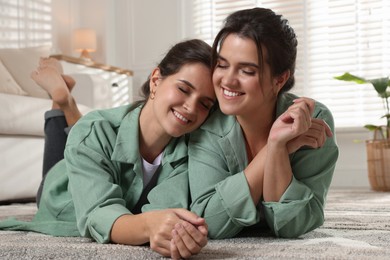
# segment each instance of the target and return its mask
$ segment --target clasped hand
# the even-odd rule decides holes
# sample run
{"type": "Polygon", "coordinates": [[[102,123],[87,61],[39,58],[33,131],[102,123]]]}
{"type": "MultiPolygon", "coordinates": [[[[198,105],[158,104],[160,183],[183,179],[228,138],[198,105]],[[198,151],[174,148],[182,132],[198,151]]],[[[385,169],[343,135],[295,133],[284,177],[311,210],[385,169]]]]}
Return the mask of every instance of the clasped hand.
{"type": "Polygon", "coordinates": [[[199,217],[195,214],[185,209],[169,209],[165,210],[148,212],[144,214],[152,214],[150,218],[147,218],[149,231],[149,240],[151,249],[165,256],[169,256],[173,259],[187,258],[195,254],[199,253],[202,248],[207,244],[208,227],[204,219],[199,217]]]}
{"type": "Polygon", "coordinates": [[[328,137],[332,136],[331,130],[325,121],[321,119],[313,118],[312,117],[315,105],[315,101],[308,98],[299,98],[294,100],[294,104],[289,107],[285,112],[276,119],[271,129],[269,137],[269,144],[273,144],[279,146],[283,146],[287,147],[289,153],[293,153],[303,146],[307,146],[313,148],[317,148],[322,147],[328,137]]]}

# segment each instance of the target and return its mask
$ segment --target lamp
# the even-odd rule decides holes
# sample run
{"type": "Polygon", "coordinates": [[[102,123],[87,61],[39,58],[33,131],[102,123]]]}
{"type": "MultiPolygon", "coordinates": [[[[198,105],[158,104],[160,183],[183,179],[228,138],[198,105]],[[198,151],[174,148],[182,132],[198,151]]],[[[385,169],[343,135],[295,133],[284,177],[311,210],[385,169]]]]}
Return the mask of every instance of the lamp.
{"type": "Polygon", "coordinates": [[[80,58],[88,60],[91,60],[91,56],[90,56],[89,52],[95,52],[97,44],[96,35],[95,31],[91,29],[75,29],[73,33],[73,47],[76,51],[81,52],[80,58]]]}

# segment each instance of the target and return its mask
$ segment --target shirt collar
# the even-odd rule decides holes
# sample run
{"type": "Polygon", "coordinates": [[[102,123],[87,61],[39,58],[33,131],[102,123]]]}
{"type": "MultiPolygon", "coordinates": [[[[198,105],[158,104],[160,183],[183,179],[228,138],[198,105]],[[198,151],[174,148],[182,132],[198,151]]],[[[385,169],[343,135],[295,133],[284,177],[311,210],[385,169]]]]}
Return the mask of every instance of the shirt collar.
{"type": "Polygon", "coordinates": [[[122,120],[118,130],[117,138],[111,158],[111,160],[116,161],[135,164],[140,158],[139,147],[139,116],[142,108],[142,104],[130,110],[122,120]]]}
{"type": "MultiPolygon", "coordinates": [[[[117,138],[111,158],[111,160],[126,163],[135,164],[141,160],[139,148],[139,118],[143,105],[139,105],[131,110],[129,112],[123,119],[119,127],[118,131],[117,138]]],[[[173,138],[168,144],[165,149],[163,153],[162,165],[168,162],[174,162],[179,160],[187,156],[187,136],[182,136],[178,138],[173,138]]]]}

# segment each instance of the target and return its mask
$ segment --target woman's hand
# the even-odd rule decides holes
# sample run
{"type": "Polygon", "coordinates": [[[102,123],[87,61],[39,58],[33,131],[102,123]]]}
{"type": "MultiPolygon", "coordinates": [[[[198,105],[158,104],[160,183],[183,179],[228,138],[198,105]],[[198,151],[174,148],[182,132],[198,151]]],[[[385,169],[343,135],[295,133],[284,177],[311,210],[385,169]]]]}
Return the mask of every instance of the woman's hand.
{"type": "MultiPolygon", "coordinates": [[[[200,252],[200,251],[205,245],[206,247],[207,241],[208,227],[203,218],[197,218],[202,221],[197,223],[197,225],[193,225],[188,222],[184,222],[183,224],[176,224],[174,230],[172,230],[171,251],[171,258],[174,259],[187,258],[200,252]]],[[[190,213],[195,215],[194,213],[187,211],[185,213],[183,209],[179,209],[183,211],[180,214],[181,217],[190,221],[186,216],[190,213]]]]}
{"type": "Polygon", "coordinates": [[[208,228],[204,219],[197,216],[196,214],[185,209],[166,209],[162,210],[151,211],[135,215],[127,214],[120,216],[114,223],[111,231],[110,238],[111,242],[120,244],[133,245],[141,245],[149,242],[151,249],[162,255],[167,257],[178,258],[188,257],[199,252],[207,243],[208,228]]]}
{"type": "Polygon", "coordinates": [[[314,111],[315,101],[308,98],[299,98],[294,100],[294,104],[289,107],[287,111],[278,118],[271,129],[270,136],[271,140],[275,141],[275,140],[286,144],[289,153],[293,153],[303,146],[307,146],[313,148],[317,148],[322,147],[328,137],[333,135],[329,127],[324,120],[310,117],[314,111]]]}
{"type": "Polygon", "coordinates": [[[308,131],[311,126],[312,122],[311,116],[314,110],[315,101],[311,99],[307,98],[300,98],[295,100],[294,99],[294,104],[289,107],[285,112],[276,119],[271,129],[268,140],[268,145],[275,145],[281,147],[285,147],[288,142],[293,139],[299,136],[308,131]]]}
{"type": "Polygon", "coordinates": [[[315,149],[323,146],[327,138],[333,135],[330,128],[324,120],[315,118],[312,118],[310,128],[305,132],[299,136],[291,140],[287,143],[287,147],[289,154],[293,153],[302,147],[307,146],[315,149]]]}
{"type": "Polygon", "coordinates": [[[174,259],[187,258],[195,254],[199,253],[202,248],[207,244],[207,236],[208,230],[204,219],[199,217],[195,214],[185,209],[166,209],[168,210],[157,211],[153,211],[145,213],[150,245],[151,249],[165,256],[170,256],[174,259]]]}

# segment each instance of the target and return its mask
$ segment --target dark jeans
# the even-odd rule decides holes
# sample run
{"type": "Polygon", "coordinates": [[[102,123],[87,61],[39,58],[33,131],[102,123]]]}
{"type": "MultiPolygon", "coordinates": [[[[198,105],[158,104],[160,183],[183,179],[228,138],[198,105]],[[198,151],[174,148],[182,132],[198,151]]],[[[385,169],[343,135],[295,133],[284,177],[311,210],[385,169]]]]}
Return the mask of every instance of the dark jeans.
{"type": "Polygon", "coordinates": [[[64,114],[61,110],[50,110],[45,113],[45,123],[44,127],[45,139],[43,161],[42,180],[37,193],[37,205],[39,206],[41,196],[45,178],[50,169],[58,162],[64,158],[64,151],[67,138],[70,128],[67,124],[64,114]]]}

